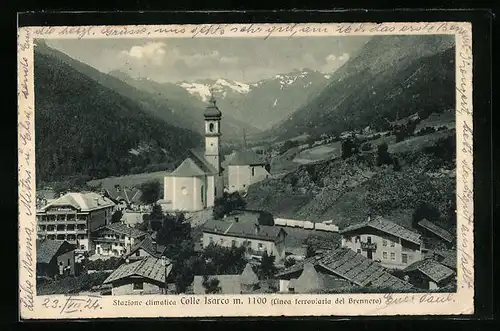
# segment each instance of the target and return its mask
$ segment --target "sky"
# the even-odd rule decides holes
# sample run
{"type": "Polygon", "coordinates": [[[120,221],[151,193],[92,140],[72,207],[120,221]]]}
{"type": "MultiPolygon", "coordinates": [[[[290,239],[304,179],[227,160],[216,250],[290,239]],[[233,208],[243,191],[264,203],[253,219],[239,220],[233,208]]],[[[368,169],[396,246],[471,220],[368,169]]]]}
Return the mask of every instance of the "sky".
{"type": "Polygon", "coordinates": [[[278,37],[266,39],[258,38],[182,38],[160,39],[127,39],[45,40],[49,46],[58,50],[105,73],[115,70],[120,70],[134,77],[147,78],[160,82],[196,81],[202,79],[214,79],[223,78],[246,83],[254,82],[272,77],[276,75],[306,68],[315,70],[328,74],[333,72],[344,64],[370,38],[365,36],[330,37],[296,37],[292,38],[278,37]]]}

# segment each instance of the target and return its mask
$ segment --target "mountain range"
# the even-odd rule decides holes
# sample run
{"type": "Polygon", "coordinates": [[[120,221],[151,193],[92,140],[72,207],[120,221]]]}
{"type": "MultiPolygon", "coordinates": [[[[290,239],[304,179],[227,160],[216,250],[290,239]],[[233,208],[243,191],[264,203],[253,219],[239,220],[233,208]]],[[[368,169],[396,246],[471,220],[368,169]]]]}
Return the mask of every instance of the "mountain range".
{"type": "Polygon", "coordinates": [[[429,111],[454,109],[455,59],[454,42],[451,36],[376,36],[371,39],[347,62],[333,74],[328,85],[320,92],[318,96],[292,113],[282,124],[269,130],[267,136],[272,137],[288,138],[305,133],[313,135],[324,133],[339,134],[344,131],[371,126],[382,128],[390,121],[396,120],[430,107],[429,111]]]}
{"type": "MultiPolygon", "coordinates": [[[[258,133],[282,122],[300,106],[313,99],[328,83],[330,76],[310,69],[303,69],[284,74],[278,74],[271,78],[248,84],[223,78],[215,79],[203,79],[190,82],[186,81],[175,83],[161,83],[145,78],[133,78],[123,71],[115,70],[108,73],[139,90],[168,99],[173,109],[204,109],[212,93],[216,96],[217,103],[223,114],[224,118],[221,129],[224,135],[228,136],[229,140],[241,140],[243,128],[249,136],[258,133]]],[[[199,123],[202,119],[201,115],[193,119],[198,127],[202,127],[199,123]]]]}
{"type": "Polygon", "coordinates": [[[122,85],[115,89],[109,87],[114,81],[105,75],[97,75],[93,70],[66,58],[38,44],[35,49],[34,71],[35,91],[35,121],[37,182],[59,181],[63,179],[86,178],[90,179],[146,171],[170,170],[186,156],[186,149],[201,146],[202,139],[199,133],[172,125],[177,124],[172,118],[170,123],[155,116],[150,111],[155,102],[147,103],[131,86],[128,90],[131,96],[127,96],[117,91],[122,85]]]}
{"type": "Polygon", "coordinates": [[[328,83],[330,76],[310,69],[293,70],[288,73],[278,74],[271,78],[248,84],[220,78],[216,80],[200,80],[193,82],[179,82],[178,85],[202,101],[208,101],[212,89],[223,113],[229,113],[232,117],[262,130],[266,130],[280,123],[301,106],[312,100],[328,83]]]}

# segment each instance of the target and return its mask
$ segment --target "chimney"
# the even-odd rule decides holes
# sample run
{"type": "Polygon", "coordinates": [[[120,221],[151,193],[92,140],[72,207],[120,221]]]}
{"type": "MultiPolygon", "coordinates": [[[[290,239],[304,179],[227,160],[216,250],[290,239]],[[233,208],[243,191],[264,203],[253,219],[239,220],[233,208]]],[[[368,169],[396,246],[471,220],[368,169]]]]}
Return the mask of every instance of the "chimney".
{"type": "Polygon", "coordinates": [[[157,243],[155,238],[152,238],[152,239],[153,248],[156,254],[157,251],[157,243]]]}

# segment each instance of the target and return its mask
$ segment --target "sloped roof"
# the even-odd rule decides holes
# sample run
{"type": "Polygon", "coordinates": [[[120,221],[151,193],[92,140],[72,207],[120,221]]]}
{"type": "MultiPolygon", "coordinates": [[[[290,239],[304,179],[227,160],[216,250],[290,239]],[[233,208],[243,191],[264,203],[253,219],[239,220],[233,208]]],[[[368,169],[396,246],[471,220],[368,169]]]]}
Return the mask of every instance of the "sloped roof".
{"type": "Polygon", "coordinates": [[[94,232],[97,232],[105,229],[121,234],[125,235],[130,236],[133,238],[137,238],[146,235],[147,233],[136,228],[130,227],[122,223],[114,223],[107,225],[94,230],[94,232]]]}
{"type": "Polygon", "coordinates": [[[244,151],[239,151],[234,154],[231,158],[228,163],[229,166],[246,165],[262,165],[266,164],[266,163],[263,158],[262,158],[252,150],[246,150],[244,151]]]}
{"type": "Polygon", "coordinates": [[[258,233],[256,230],[257,216],[249,216],[237,215],[240,219],[237,223],[234,219],[217,220],[213,219],[206,222],[203,227],[203,232],[221,235],[238,237],[252,239],[257,239],[267,241],[275,241],[278,237],[280,231],[284,231],[286,233],[282,228],[274,226],[260,225],[258,227],[258,233]],[[250,220],[241,219],[244,217],[251,217],[253,218],[250,220]]]}
{"type": "Polygon", "coordinates": [[[251,285],[258,284],[259,282],[258,276],[254,272],[250,263],[247,263],[241,275],[240,276],[240,280],[241,284],[246,285],[251,285]]]}
{"type": "Polygon", "coordinates": [[[313,291],[318,290],[325,288],[325,285],[322,277],[318,273],[314,267],[312,263],[308,262],[304,264],[302,273],[296,280],[294,283],[295,291],[300,293],[313,291]]]}
{"type": "MultiPolygon", "coordinates": [[[[208,278],[216,278],[219,280],[220,294],[240,294],[241,290],[240,275],[209,275],[208,278]]],[[[195,275],[193,282],[193,288],[194,294],[206,294],[205,289],[203,285],[203,276],[195,275]]]]}
{"type": "Polygon", "coordinates": [[[395,236],[418,245],[421,243],[421,236],[419,233],[415,232],[393,222],[387,220],[381,217],[376,217],[376,218],[350,226],[339,231],[342,234],[347,233],[367,227],[370,227],[375,229],[395,236]]]}
{"type": "Polygon", "coordinates": [[[167,272],[165,272],[165,267],[162,263],[162,259],[154,257],[147,257],[143,259],[135,262],[122,264],[119,268],[114,271],[104,282],[104,284],[112,283],[117,280],[124,279],[133,276],[137,276],[164,283],[165,281],[165,274],[170,274],[172,267],[171,261],[167,259],[167,272]]]}
{"type": "Polygon", "coordinates": [[[64,240],[62,240],[36,239],[36,243],[37,263],[50,263],[51,261],[56,255],[60,249],[64,245],[68,245],[69,250],[75,246],[64,240]]]}
{"type": "Polygon", "coordinates": [[[437,255],[442,257],[442,258],[439,262],[444,265],[452,269],[457,269],[457,251],[455,250],[435,250],[433,253],[437,255]]]}
{"type": "Polygon", "coordinates": [[[450,243],[454,242],[453,241],[453,235],[449,233],[449,232],[435,224],[431,222],[426,219],[424,219],[420,221],[419,220],[418,225],[431,232],[437,236],[450,243]]]}
{"type": "Polygon", "coordinates": [[[191,158],[187,158],[170,174],[170,176],[183,177],[194,177],[203,176],[206,174],[191,158]]]}
{"type": "Polygon", "coordinates": [[[378,263],[359,254],[347,248],[341,247],[333,250],[326,251],[319,255],[308,258],[292,266],[277,274],[277,277],[282,278],[299,271],[303,270],[305,264],[309,263],[316,267],[319,267],[325,270],[359,286],[367,287],[384,288],[389,287],[395,289],[401,289],[405,290],[413,288],[412,285],[390,274],[387,269],[378,263]]]}
{"type": "Polygon", "coordinates": [[[417,271],[417,270],[428,277],[434,282],[438,283],[450,277],[456,273],[453,270],[438,262],[432,259],[426,259],[415,262],[402,271],[407,272],[417,271]]]}
{"type": "Polygon", "coordinates": [[[144,250],[152,256],[160,258],[163,254],[165,251],[166,247],[162,245],[157,245],[155,248],[155,246],[151,237],[152,236],[146,236],[143,240],[132,247],[129,253],[125,255],[125,258],[130,256],[134,254],[137,250],[142,249],[144,250]]]}
{"type": "Polygon", "coordinates": [[[204,153],[202,150],[194,149],[190,149],[189,152],[193,161],[196,163],[199,168],[207,174],[217,174],[217,171],[210,162],[208,162],[204,155],[204,153]]]}
{"type": "Polygon", "coordinates": [[[84,212],[89,211],[110,207],[115,205],[112,200],[97,193],[93,192],[70,192],[54,200],[43,207],[42,210],[44,211],[51,207],[66,206],[71,206],[75,208],[84,212]]]}
{"type": "Polygon", "coordinates": [[[121,188],[115,187],[112,187],[105,189],[110,198],[116,200],[114,201],[118,201],[122,200],[130,204],[131,203],[138,202],[139,199],[142,193],[139,189],[135,188],[127,188],[129,187],[121,188]]]}

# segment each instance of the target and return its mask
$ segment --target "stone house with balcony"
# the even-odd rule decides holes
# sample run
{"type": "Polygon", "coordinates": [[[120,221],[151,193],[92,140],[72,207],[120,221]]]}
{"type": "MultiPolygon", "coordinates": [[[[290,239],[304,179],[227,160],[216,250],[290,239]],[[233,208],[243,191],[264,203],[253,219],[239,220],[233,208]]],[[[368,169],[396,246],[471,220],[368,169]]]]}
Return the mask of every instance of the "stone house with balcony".
{"type": "Polygon", "coordinates": [[[132,247],[133,247],[147,236],[147,233],[138,229],[126,225],[121,223],[113,223],[95,230],[91,234],[92,250],[90,255],[94,255],[120,257],[131,251],[132,247]]]}
{"type": "Polygon", "coordinates": [[[377,217],[367,221],[347,227],[340,231],[342,237],[340,246],[348,248],[372,260],[378,261],[385,267],[392,269],[403,269],[415,262],[423,259],[425,251],[422,239],[420,234],[381,217],[377,217]]]}
{"type": "Polygon", "coordinates": [[[287,234],[283,228],[274,226],[259,225],[257,220],[259,215],[252,213],[239,213],[241,214],[226,217],[224,220],[217,220],[213,219],[206,222],[203,227],[203,246],[204,248],[211,244],[227,247],[235,246],[239,247],[244,245],[247,249],[247,254],[249,258],[260,259],[265,251],[269,255],[275,256],[275,264],[281,264],[285,258],[285,241],[287,234]]]}
{"type": "Polygon", "coordinates": [[[75,244],[77,251],[88,251],[91,249],[89,240],[90,232],[98,228],[106,225],[110,223],[116,205],[108,198],[93,192],[70,192],[54,200],[37,210],[37,235],[38,239],[65,240],[72,244],[75,244]]]}

